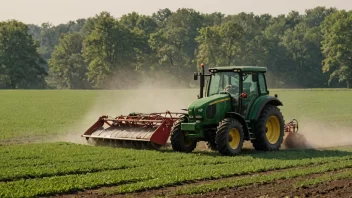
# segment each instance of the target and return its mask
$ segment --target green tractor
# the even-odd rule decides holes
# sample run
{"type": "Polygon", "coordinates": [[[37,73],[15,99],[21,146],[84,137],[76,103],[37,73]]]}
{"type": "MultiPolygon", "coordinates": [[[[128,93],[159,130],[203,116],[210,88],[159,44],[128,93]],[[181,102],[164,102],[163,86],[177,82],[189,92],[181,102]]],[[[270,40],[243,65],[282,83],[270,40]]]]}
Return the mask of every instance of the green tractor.
{"type": "Polygon", "coordinates": [[[269,96],[265,74],[267,70],[267,67],[249,66],[237,66],[215,67],[209,69],[210,74],[204,74],[204,65],[201,64],[202,73],[194,73],[194,80],[198,80],[198,76],[200,76],[200,94],[197,100],[190,104],[185,115],[180,119],[175,122],[171,130],[171,144],[174,151],[185,152],[192,152],[196,147],[198,141],[205,141],[210,149],[215,150],[224,155],[236,155],[240,153],[245,140],[250,141],[255,149],[261,151],[275,151],[280,149],[281,145],[285,140],[288,145],[297,139],[298,134],[294,132],[299,128],[296,119],[285,125],[283,116],[278,106],[284,105],[278,98],[277,94],[274,96],[269,96]],[[203,96],[204,91],[205,77],[209,77],[205,89],[205,96],[203,96]],[[289,135],[284,139],[286,131],[289,135]]]}

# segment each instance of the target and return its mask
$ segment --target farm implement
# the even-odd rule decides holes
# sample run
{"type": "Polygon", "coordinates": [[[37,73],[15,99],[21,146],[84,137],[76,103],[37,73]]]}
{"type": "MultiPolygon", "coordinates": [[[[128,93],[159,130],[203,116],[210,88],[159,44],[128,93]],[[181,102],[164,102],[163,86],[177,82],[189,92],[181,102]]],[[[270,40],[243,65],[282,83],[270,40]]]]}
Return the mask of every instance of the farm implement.
{"type": "Polygon", "coordinates": [[[82,136],[98,145],[105,145],[131,147],[142,149],[150,148],[157,149],[165,145],[171,144],[173,150],[180,152],[192,152],[199,141],[205,141],[211,150],[215,150],[224,155],[236,155],[241,152],[244,141],[250,141],[256,150],[265,151],[272,151],[279,150],[282,144],[287,148],[305,148],[309,146],[303,135],[298,133],[298,121],[294,119],[288,123],[284,123],[284,118],[279,108],[283,104],[278,98],[277,94],[270,96],[267,87],[265,73],[266,67],[237,66],[209,68],[209,74],[204,74],[204,65],[202,64],[202,73],[194,73],[194,81],[200,76],[200,93],[197,100],[192,103],[181,113],[170,112],[156,113],[132,113],[115,117],[101,116],[82,136]],[[209,77],[206,87],[205,97],[204,93],[205,77],[209,77]]]}
{"type": "Polygon", "coordinates": [[[100,117],[81,137],[84,137],[93,139],[95,144],[102,145],[109,144],[113,146],[123,146],[128,147],[132,146],[141,149],[148,149],[146,148],[156,149],[166,144],[169,138],[171,129],[175,121],[179,120],[179,116],[186,114],[184,113],[176,113],[167,111],[163,113],[151,113],[147,114],[141,113],[131,113],[128,115],[123,115],[113,118],[106,115],[100,117]]]}

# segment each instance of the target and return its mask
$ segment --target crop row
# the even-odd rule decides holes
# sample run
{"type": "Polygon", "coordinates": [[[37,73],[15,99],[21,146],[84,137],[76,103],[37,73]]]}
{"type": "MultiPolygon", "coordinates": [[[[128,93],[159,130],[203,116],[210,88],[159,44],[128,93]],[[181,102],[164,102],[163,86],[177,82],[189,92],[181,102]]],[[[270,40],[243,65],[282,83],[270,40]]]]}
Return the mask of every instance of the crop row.
{"type": "Polygon", "coordinates": [[[321,165],[317,166],[299,169],[289,171],[275,172],[270,174],[240,177],[218,181],[214,181],[199,185],[195,186],[196,185],[190,185],[186,187],[181,187],[172,192],[171,194],[176,195],[180,195],[195,194],[204,193],[221,190],[221,189],[237,187],[253,184],[261,184],[270,182],[274,180],[283,179],[293,178],[312,174],[323,173],[328,171],[332,171],[347,168],[352,168],[352,160],[346,161],[340,161],[321,165]]]}
{"type": "MultiPolygon", "coordinates": [[[[127,169],[131,169],[131,171],[137,171],[141,167],[148,167],[153,170],[156,167],[168,166],[176,171],[180,170],[186,166],[193,166],[208,165],[217,166],[221,164],[230,165],[237,167],[242,167],[245,165],[259,167],[258,164],[267,164],[267,168],[263,170],[268,170],[271,165],[273,169],[285,167],[290,164],[300,166],[312,164],[326,163],[337,160],[351,159],[352,155],[339,158],[335,158],[331,157],[327,158],[315,158],[311,160],[282,161],[278,160],[256,159],[245,161],[220,162],[201,159],[196,161],[185,159],[174,161],[163,162],[157,161],[152,161],[122,160],[118,161],[110,160],[103,160],[95,162],[76,162],[60,164],[50,164],[38,166],[18,167],[11,168],[9,167],[0,169],[0,181],[8,181],[17,180],[23,178],[34,178],[63,175],[76,174],[83,174],[91,172],[97,172],[109,170],[127,169]]],[[[258,169],[257,171],[262,171],[262,170],[258,169]]]]}
{"type": "MultiPolygon", "coordinates": [[[[224,161],[233,161],[233,158],[220,156],[216,153],[204,152],[189,154],[179,154],[174,152],[164,151],[161,152],[157,151],[138,151],[130,149],[115,148],[80,145],[68,143],[53,143],[45,144],[40,144],[14,145],[10,146],[0,146],[0,154],[4,162],[9,161],[16,163],[26,160],[33,161],[35,158],[37,163],[43,160],[55,160],[55,162],[64,161],[68,160],[73,161],[101,158],[108,157],[112,158],[145,159],[152,157],[155,159],[166,161],[170,159],[172,160],[176,158],[181,159],[187,158],[188,159],[199,158],[224,161]]],[[[300,158],[320,157],[331,156],[341,156],[350,155],[350,152],[344,152],[340,150],[324,150],[326,151],[310,150],[299,151],[291,150],[283,150],[279,152],[272,152],[268,153],[260,152],[254,152],[245,150],[240,156],[236,156],[236,159],[263,158],[282,159],[288,160],[300,158]]],[[[352,151],[350,147],[347,151],[352,151]]],[[[4,165],[3,162],[0,167],[4,165]]]]}
{"type": "Polygon", "coordinates": [[[213,156],[205,154],[188,154],[152,151],[139,151],[127,149],[119,149],[78,145],[62,143],[54,144],[40,144],[21,146],[11,146],[11,152],[7,152],[9,148],[0,148],[0,154],[5,154],[1,157],[7,158],[14,157],[10,160],[3,160],[0,166],[0,181],[9,181],[24,178],[32,178],[59,175],[74,174],[82,174],[110,170],[114,170],[130,168],[130,169],[142,167],[148,167],[151,169],[162,166],[173,166],[176,172],[180,170],[185,166],[230,164],[236,167],[242,167],[244,163],[249,166],[258,166],[258,164],[267,164],[276,167],[287,164],[304,165],[315,163],[321,163],[341,159],[347,159],[351,158],[351,152],[333,151],[317,151],[313,150],[301,151],[286,151],[267,153],[250,153],[235,157],[231,157],[213,156]]]}
{"type": "Polygon", "coordinates": [[[74,174],[83,174],[93,172],[97,172],[109,170],[128,169],[137,169],[140,167],[149,167],[152,169],[155,167],[164,166],[168,166],[176,168],[181,168],[185,166],[210,165],[224,164],[224,162],[211,161],[207,160],[192,161],[185,159],[168,161],[167,163],[153,160],[154,161],[142,160],[130,160],[126,159],[116,160],[107,159],[101,160],[96,161],[87,161],[83,162],[79,161],[54,164],[56,163],[43,164],[35,166],[26,166],[12,167],[0,168],[0,181],[11,181],[20,179],[55,176],[74,174]]]}
{"type": "MultiPolygon", "coordinates": [[[[259,172],[264,171],[281,169],[303,165],[311,164],[312,162],[308,160],[284,161],[280,163],[273,163],[269,160],[263,160],[262,163],[244,162],[237,164],[235,160],[233,164],[229,163],[213,165],[196,165],[190,164],[187,166],[179,167],[178,164],[160,164],[153,167],[147,166],[117,170],[113,170],[83,174],[74,174],[70,175],[49,177],[30,179],[25,179],[9,182],[4,182],[0,183],[0,196],[12,195],[16,197],[30,196],[47,195],[55,193],[61,193],[87,189],[102,186],[125,184],[118,187],[116,192],[132,192],[144,189],[148,189],[158,187],[189,181],[209,179],[213,179],[259,172]]],[[[329,159],[322,158],[320,159],[313,159],[314,163],[329,163],[329,159]]],[[[349,162],[348,159],[337,163],[349,162]]]]}
{"type": "Polygon", "coordinates": [[[348,169],[338,173],[328,174],[321,175],[321,176],[310,179],[308,179],[304,181],[300,181],[299,183],[295,183],[294,186],[295,188],[306,187],[318,184],[325,182],[339,180],[343,179],[352,178],[352,170],[350,169],[348,169]]]}
{"type": "MultiPolygon", "coordinates": [[[[54,143],[52,144],[42,144],[22,145],[8,146],[0,147],[0,153],[2,160],[0,167],[9,167],[52,164],[64,163],[81,162],[103,160],[105,159],[114,160],[118,163],[124,160],[136,160],[141,161],[149,159],[153,159],[153,161],[167,162],[171,161],[186,160],[196,162],[200,160],[207,161],[216,161],[222,163],[234,162],[233,157],[225,157],[217,155],[217,153],[211,153],[207,152],[203,153],[184,154],[173,152],[143,151],[139,151],[128,149],[101,147],[95,147],[83,145],[78,145],[66,143],[54,143]]],[[[341,157],[351,155],[351,152],[332,150],[321,151],[315,150],[306,150],[304,151],[284,151],[267,153],[261,152],[247,152],[235,157],[236,161],[245,161],[257,159],[269,159],[288,160],[305,159],[325,157],[341,157]]]]}

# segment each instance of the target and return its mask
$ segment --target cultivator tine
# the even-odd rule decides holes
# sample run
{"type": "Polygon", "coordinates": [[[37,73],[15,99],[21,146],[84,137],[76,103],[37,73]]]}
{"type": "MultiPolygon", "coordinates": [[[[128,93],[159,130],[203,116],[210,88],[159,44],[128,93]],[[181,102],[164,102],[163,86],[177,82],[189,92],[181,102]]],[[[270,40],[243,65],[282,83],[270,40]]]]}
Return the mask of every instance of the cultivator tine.
{"type": "Polygon", "coordinates": [[[105,145],[116,147],[122,147],[142,149],[158,149],[162,146],[165,145],[170,135],[171,128],[174,122],[179,119],[176,115],[182,115],[185,113],[172,113],[168,111],[164,113],[136,114],[131,114],[127,116],[122,115],[115,118],[110,118],[107,116],[100,117],[97,122],[86,131],[82,136],[88,139],[93,139],[98,144],[105,141],[105,145]],[[104,124],[109,125],[104,129],[104,124]]]}

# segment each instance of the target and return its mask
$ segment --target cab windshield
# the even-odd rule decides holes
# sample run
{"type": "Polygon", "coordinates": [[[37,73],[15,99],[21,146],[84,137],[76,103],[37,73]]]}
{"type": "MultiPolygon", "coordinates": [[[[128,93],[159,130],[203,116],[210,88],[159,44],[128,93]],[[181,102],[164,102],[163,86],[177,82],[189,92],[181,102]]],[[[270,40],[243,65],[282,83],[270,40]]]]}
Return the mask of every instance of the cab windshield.
{"type": "Polygon", "coordinates": [[[210,82],[208,91],[208,95],[211,96],[217,94],[219,94],[221,92],[226,92],[230,93],[233,97],[238,97],[239,95],[239,73],[231,72],[219,72],[212,75],[210,82]]]}

